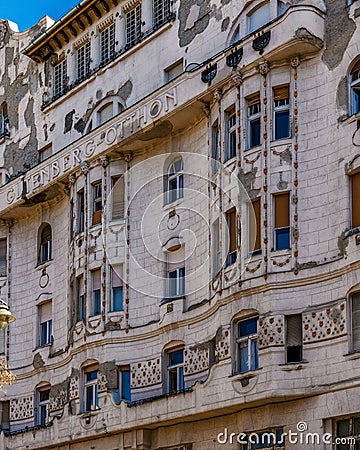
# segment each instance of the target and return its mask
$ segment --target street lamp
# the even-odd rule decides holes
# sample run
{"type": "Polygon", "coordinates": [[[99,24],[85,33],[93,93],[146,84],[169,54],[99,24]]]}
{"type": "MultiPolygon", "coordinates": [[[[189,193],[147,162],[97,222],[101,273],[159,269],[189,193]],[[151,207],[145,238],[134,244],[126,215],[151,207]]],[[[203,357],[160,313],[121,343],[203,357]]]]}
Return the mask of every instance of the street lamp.
{"type": "MultiPolygon", "coordinates": [[[[8,324],[13,322],[17,319],[11,314],[10,308],[4,300],[0,299],[0,330],[4,330],[8,325],[8,324]]],[[[4,391],[4,386],[9,385],[13,383],[15,379],[15,377],[8,368],[4,360],[0,359],[0,391],[4,391]]]]}
{"type": "Polygon", "coordinates": [[[0,330],[1,330],[5,329],[8,325],[8,324],[13,322],[17,319],[11,314],[10,309],[6,302],[0,298],[0,330]]]}

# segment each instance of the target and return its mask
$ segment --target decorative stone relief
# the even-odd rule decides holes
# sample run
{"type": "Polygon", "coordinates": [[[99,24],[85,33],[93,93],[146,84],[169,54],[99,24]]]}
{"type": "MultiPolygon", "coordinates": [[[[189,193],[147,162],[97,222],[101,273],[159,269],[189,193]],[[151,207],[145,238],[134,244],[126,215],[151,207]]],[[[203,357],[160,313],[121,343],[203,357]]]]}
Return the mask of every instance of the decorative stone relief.
{"type": "Polygon", "coordinates": [[[327,339],[341,336],[346,334],[346,301],[341,302],[341,303],[328,307],[323,310],[310,312],[303,314],[303,340],[305,343],[316,342],[327,339]]]}
{"type": "Polygon", "coordinates": [[[98,391],[101,392],[106,392],[108,387],[108,382],[105,374],[99,372],[98,379],[98,383],[97,381],[98,387],[98,391]]]}
{"type": "Polygon", "coordinates": [[[49,404],[49,412],[52,412],[57,411],[63,409],[67,401],[67,393],[65,389],[62,389],[52,395],[50,395],[49,404]]]}
{"type": "Polygon", "coordinates": [[[215,355],[218,360],[222,360],[226,359],[230,357],[230,328],[220,327],[217,332],[216,334],[215,355]]]}
{"type": "Polygon", "coordinates": [[[185,375],[193,374],[204,371],[204,370],[208,369],[209,365],[209,345],[210,344],[206,343],[198,347],[193,348],[189,347],[184,350],[184,371],[185,375]]]}
{"type": "Polygon", "coordinates": [[[285,324],[283,315],[277,315],[275,316],[263,317],[259,319],[258,326],[258,344],[260,349],[272,346],[280,346],[284,345],[284,334],[285,324]]]}
{"type": "Polygon", "coordinates": [[[10,400],[10,421],[15,421],[33,417],[34,413],[33,395],[27,397],[18,399],[14,399],[10,400]]]}
{"type": "Polygon", "coordinates": [[[131,387],[134,388],[147,386],[156,384],[161,382],[161,363],[160,357],[144,362],[131,364],[131,387]]]}
{"type": "Polygon", "coordinates": [[[79,377],[76,375],[75,377],[71,377],[70,381],[69,396],[69,400],[73,400],[74,399],[79,398],[79,377]]]}

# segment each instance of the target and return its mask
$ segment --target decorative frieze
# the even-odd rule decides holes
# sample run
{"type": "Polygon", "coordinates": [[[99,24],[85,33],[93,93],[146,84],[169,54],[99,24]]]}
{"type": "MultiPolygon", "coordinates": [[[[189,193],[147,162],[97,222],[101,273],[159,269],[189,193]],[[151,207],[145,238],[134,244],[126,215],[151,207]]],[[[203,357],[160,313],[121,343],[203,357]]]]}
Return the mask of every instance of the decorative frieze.
{"type": "Polygon", "coordinates": [[[157,384],[161,382],[161,361],[160,357],[147,361],[131,364],[131,387],[134,388],[142,387],[157,384]]]}
{"type": "Polygon", "coordinates": [[[185,349],[184,354],[184,371],[185,375],[188,375],[201,372],[209,368],[209,359],[210,343],[206,343],[195,347],[189,347],[185,349]]]}
{"type": "Polygon", "coordinates": [[[308,343],[317,342],[331,338],[338,337],[346,334],[346,302],[344,301],[338,304],[330,306],[318,311],[314,311],[303,314],[303,339],[304,343],[308,343]]]}
{"type": "Polygon", "coordinates": [[[259,349],[276,346],[283,346],[285,339],[284,329],[285,329],[284,319],[284,315],[277,315],[273,316],[264,317],[260,318],[258,324],[258,341],[259,349]]]}
{"type": "Polygon", "coordinates": [[[230,331],[229,327],[220,327],[216,333],[215,356],[218,360],[222,360],[230,358],[230,331]]]}

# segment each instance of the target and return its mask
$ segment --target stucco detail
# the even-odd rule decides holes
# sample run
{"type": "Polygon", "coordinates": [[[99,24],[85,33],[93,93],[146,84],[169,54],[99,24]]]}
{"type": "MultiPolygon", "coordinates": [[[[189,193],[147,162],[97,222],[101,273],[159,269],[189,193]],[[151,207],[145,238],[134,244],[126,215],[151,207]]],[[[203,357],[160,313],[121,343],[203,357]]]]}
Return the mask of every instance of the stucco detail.
{"type": "Polygon", "coordinates": [[[194,38],[205,30],[209,24],[211,8],[209,0],[181,0],[178,14],[179,18],[179,32],[178,30],[179,43],[181,47],[185,46],[191,43],[194,38]]]}

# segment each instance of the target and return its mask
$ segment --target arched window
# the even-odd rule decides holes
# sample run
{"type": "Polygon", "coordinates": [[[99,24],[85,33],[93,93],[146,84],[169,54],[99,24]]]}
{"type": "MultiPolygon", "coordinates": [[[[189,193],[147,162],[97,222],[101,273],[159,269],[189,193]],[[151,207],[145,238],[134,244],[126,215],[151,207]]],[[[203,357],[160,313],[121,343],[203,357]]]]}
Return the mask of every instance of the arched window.
{"type": "Polygon", "coordinates": [[[40,227],[39,234],[39,252],[38,263],[40,264],[45,262],[51,260],[52,244],[52,233],[51,226],[48,224],[44,224],[40,227]]]}
{"type": "Polygon", "coordinates": [[[172,162],[169,166],[167,174],[166,192],[166,196],[165,203],[168,204],[173,202],[178,199],[183,197],[183,161],[181,157],[172,162]]]}
{"type": "Polygon", "coordinates": [[[110,97],[105,100],[107,102],[105,103],[102,101],[94,107],[94,109],[87,123],[85,130],[85,134],[100,126],[124,110],[124,106],[122,105],[117,97],[110,97]]]}
{"type": "Polygon", "coordinates": [[[354,65],[350,72],[349,78],[350,90],[350,114],[357,114],[360,110],[360,58],[354,65]]]}
{"type": "Polygon", "coordinates": [[[268,2],[254,10],[249,13],[248,18],[248,33],[251,33],[260,28],[270,21],[270,3],[268,2]]]}

